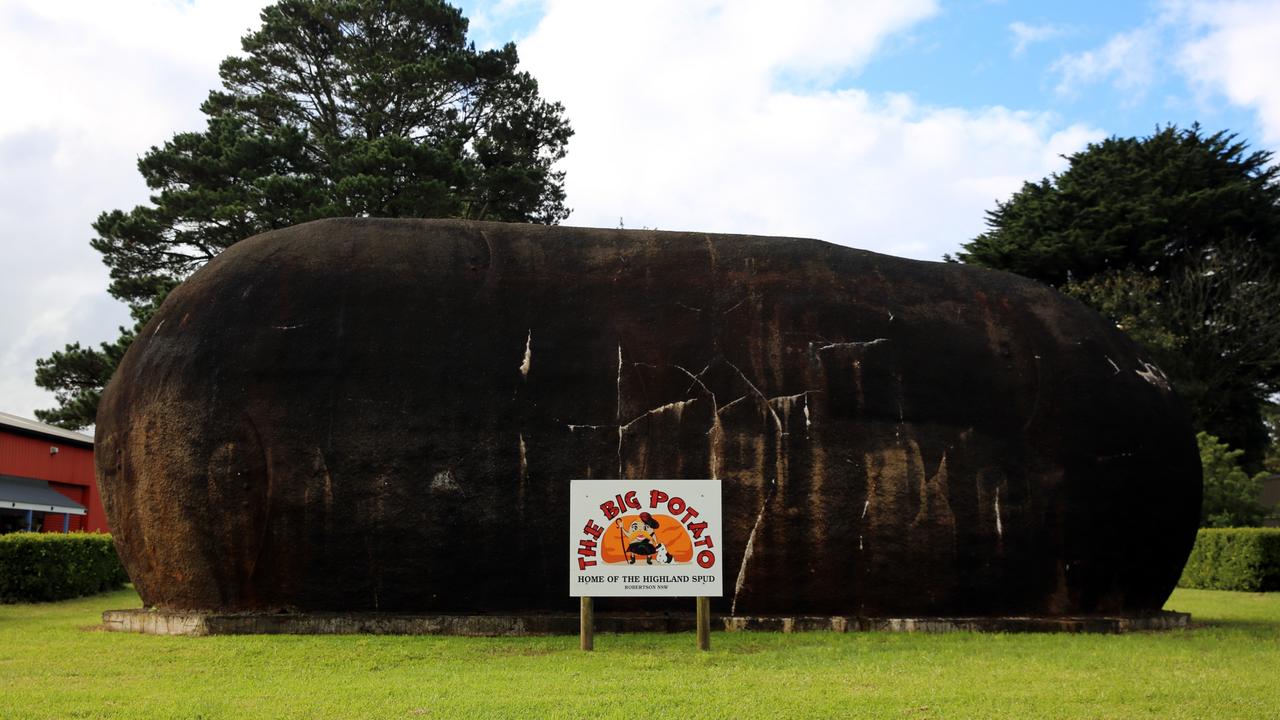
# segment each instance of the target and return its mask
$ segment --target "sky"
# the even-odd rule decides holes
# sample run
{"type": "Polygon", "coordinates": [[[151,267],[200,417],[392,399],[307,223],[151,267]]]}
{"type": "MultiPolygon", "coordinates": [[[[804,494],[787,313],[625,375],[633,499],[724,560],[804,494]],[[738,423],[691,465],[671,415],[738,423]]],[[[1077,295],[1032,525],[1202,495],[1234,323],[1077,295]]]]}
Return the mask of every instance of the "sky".
{"type": "MultiPolygon", "coordinates": [[[[1166,123],[1235,132],[1257,149],[1280,150],[1280,0],[1174,0],[1049,3],[1012,0],[657,0],[469,0],[460,3],[479,48],[516,42],[524,69],[538,79],[544,98],[561,102],[576,133],[563,163],[571,225],[800,236],[918,259],[937,260],[983,231],[984,214],[1022,185],[1066,168],[1066,156],[1110,135],[1145,136],[1166,123]]],[[[259,0],[0,0],[0,312],[0,410],[27,417],[54,404],[52,395],[34,386],[35,360],[74,342],[93,345],[113,339],[129,320],[126,308],[107,294],[108,274],[90,243],[97,214],[149,202],[135,162],[177,132],[204,128],[198,105],[217,84],[217,62],[239,50],[238,38],[258,25],[259,0]]]]}

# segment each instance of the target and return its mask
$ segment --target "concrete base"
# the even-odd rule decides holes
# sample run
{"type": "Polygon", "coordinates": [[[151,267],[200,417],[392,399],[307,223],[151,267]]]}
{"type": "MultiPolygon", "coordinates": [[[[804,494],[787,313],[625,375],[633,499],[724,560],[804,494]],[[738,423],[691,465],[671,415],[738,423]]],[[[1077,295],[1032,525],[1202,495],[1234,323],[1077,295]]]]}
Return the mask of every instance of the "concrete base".
{"type": "MultiPolygon", "coordinates": [[[[418,615],[362,613],[332,613],[232,614],[137,610],[109,610],[103,613],[104,628],[109,631],[188,636],[254,634],[362,634],[504,636],[578,635],[578,615],[574,614],[476,615],[418,615]]],[[[847,616],[717,616],[712,618],[712,628],[727,631],[802,632],[820,631],[841,632],[1021,632],[1112,633],[1187,628],[1190,614],[1164,611],[1155,614],[1124,616],[1050,617],[900,618],[870,618],[847,616]]],[[[695,618],[692,608],[688,614],[596,614],[594,625],[596,633],[649,632],[694,632],[695,618]]]]}
{"type": "Polygon", "coordinates": [[[919,632],[942,633],[950,632],[1045,633],[1117,633],[1187,628],[1190,618],[1188,613],[1162,611],[1155,614],[1122,616],[1036,617],[971,617],[897,618],[833,617],[727,617],[723,619],[725,631],[807,632],[814,631],[855,632],[919,632]]]}
{"type": "MultiPolygon", "coordinates": [[[[421,615],[378,613],[314,613],[234,614],[137,610],[109,610],[103,613],[104,628],[109,631],[130,632],[163,635],[193,635],[282,634],[317,635],[342,634],[498,636],[576,635],[580,632],[578,614],[468,615],[421,615]]],[[[692,608],[688,616],[595,614],[595,632],[662,632],[693,631],[695,623],[692,608]]]]}

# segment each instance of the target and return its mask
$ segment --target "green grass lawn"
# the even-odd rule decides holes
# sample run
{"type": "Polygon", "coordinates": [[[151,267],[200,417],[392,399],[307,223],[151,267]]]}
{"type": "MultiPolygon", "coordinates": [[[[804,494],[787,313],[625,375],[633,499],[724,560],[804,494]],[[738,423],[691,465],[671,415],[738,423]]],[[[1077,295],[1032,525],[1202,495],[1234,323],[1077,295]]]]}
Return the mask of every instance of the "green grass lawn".
{"type": "Polygon", "coordinates": [[[1280,595],[1178,590],[1167,607],[1192,613],[1195,627],[1185,631],[1108,636],[952,634],[714,634],[711,653],[695,652],[693,635],[597,635],[595,653],[579,652],[576,637],[497,639],[442,637],[313,636],[163,637],[102,632],[98,627],[102,610],[139,606],[136,594],[126,591],[60,603],[0,606],[0,718],[150,717],[391,718],[480,717],[544,718],[771,718],[848,717],[927,718],[1280,718],[1280,595]]]}

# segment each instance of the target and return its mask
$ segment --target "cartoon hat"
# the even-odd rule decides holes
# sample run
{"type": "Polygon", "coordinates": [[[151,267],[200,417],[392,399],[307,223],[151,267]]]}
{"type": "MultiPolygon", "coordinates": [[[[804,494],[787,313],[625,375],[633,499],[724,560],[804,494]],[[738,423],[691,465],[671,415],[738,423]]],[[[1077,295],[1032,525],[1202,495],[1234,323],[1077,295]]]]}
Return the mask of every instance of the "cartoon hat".
{"type": "Polygon", "coordinates": [[[651,514],[647,512],[641,512],[640,517],[646,526],[652,529],[657,529],[659,526],[659,522],[653,518],[651,514]]]}

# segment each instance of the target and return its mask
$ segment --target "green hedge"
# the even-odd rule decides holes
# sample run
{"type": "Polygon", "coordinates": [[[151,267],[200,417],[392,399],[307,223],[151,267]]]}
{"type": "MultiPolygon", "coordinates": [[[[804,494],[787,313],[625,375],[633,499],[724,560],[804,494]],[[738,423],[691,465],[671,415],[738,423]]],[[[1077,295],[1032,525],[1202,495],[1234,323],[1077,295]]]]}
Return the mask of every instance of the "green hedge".
{"type": "Polygon", "coordinates": [[[0,535],[0,602],[8,603],[58,600],[112,590],[121,587],[128,579],[117,555],[110,535],[95,533],[73,533],[67,534],[22,532],[0,535]]]}
{"type": "Polygon", "coordinates": [[[1180,587],[1222,590],[1261,592],[1280,590],[1280,528],[1223,528],[1219,529],[1201,529],[1179,582],[1180,587]]]}

